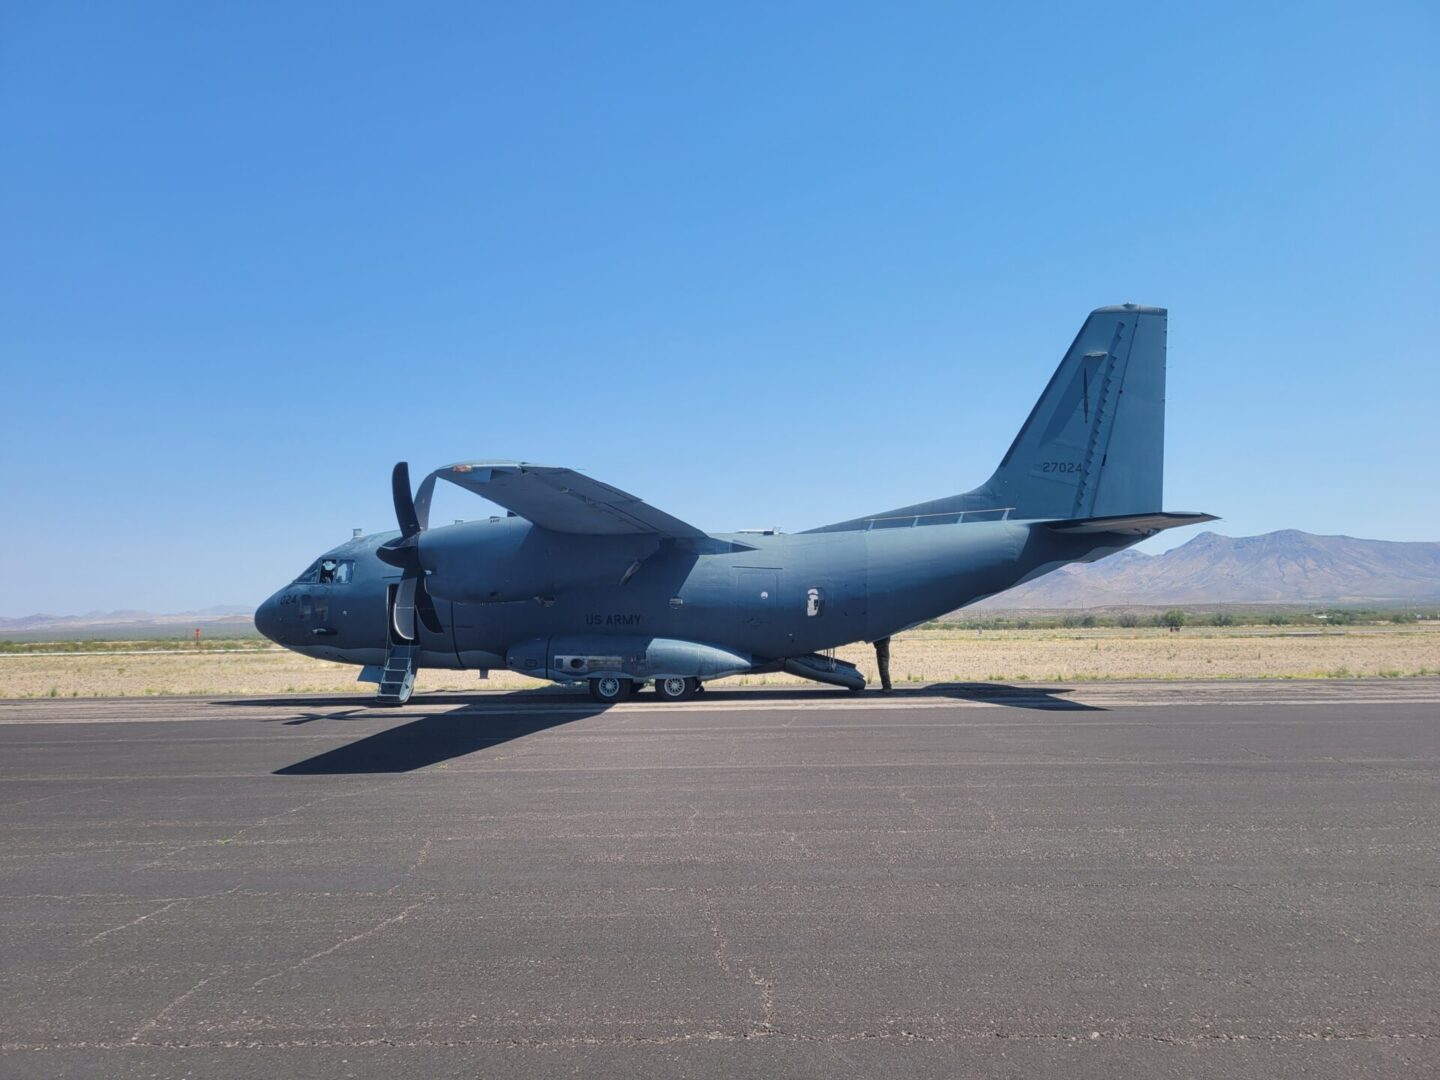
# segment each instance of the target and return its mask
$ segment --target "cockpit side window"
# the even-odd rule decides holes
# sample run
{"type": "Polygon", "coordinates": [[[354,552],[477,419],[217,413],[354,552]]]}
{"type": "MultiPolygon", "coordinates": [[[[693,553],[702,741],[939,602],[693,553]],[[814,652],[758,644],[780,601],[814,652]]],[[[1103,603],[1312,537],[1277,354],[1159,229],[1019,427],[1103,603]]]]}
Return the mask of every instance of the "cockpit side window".
{"type": "Polygon", "coordinates": [[[328,557],[323,557],[314,563],[295,579],[295,584],[347,584],[352,580],[354,561],[328,557]]]}
{"type": "Polygon", "coordinates": [[[329,556],[313,561],[305,572],[294,581],[295,585],[348,585],[356,570],[354,559],[335,559],[329,556]]]}
{"type": "Polygon", "coordinates": [[[353,568],[353,561],[328,558],[322,558],[319,563],[319,583],[344,584],[350,581],[353,568]]]}

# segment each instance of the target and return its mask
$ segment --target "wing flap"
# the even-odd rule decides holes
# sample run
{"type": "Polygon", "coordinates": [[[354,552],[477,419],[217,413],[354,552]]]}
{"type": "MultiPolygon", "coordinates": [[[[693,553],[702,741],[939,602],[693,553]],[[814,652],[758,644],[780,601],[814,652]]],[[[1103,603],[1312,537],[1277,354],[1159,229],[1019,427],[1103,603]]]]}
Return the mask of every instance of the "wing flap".
{"type": "Polygon", "coordinates": [[[507,509],[541,527],[558,532],[588,535],[653,534],[668,538],[705,538],[706,533],[656,508],[633,495],[569,469],[518,462],[479,462],[454,464],[434,471],[434,477],[449,481],[507,509]]]}

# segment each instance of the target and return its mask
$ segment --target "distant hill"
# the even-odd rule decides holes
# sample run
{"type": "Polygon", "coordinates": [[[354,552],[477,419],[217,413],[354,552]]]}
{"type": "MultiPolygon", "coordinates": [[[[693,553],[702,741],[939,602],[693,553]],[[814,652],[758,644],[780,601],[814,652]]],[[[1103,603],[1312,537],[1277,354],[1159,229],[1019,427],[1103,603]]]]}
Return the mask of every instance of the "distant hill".
{"type": "Polygon", "coordinates": [[[1440,600],[1440,543],[1379,541],[1284,530],[1258,536],[1233,538],[1208,531],[1167,552],[1151,556],[1129,550],[1092,564],[1074,564],[974,605],[980,609],[1065,608],[1241,603],[1324,603],[1341,604],[1430,602],[1440,600]]]}
{"type": "Polygon", "coordinates": [[[104,628],[108,630],[126,627],[170,627],[185,625],[204,627],[211,624],[252,624],[253,608],[234,605],[220,605],[196,611],[170,614],[157,614],[146,611],[126,609],[106,612],[94,611],[81,615],[59,615],[40,613],[17,617],[0,617],[0,633],[75,631],[104,628]]]}

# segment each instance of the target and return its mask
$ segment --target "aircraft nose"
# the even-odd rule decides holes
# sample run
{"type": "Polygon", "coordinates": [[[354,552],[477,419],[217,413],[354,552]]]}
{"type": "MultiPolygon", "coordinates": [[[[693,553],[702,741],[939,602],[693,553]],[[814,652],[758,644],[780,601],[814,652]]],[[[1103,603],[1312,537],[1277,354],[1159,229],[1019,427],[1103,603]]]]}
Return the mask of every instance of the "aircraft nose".
{"type": "Polygon", "coordinates": [[[259,606],[254,615],[254,621],[256,628],[262,635],[278,644],[283,644],[281,639],[282,627],[277,592],[259,606]]]}

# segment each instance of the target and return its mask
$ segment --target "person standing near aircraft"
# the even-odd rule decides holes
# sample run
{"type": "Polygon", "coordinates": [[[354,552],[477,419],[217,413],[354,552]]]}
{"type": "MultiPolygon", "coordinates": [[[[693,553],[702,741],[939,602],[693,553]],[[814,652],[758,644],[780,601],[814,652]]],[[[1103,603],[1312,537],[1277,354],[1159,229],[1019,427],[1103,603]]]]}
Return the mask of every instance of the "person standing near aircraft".
{"type": "Polygon", "coordinates": [[[882,692],[888,693],[892,691],[892,687],[889,667],[890,661],[890,650],[891,640],[888,636],[877,640],[873,643],[875,651],[878,673],[881,683],[882,692]]]}

